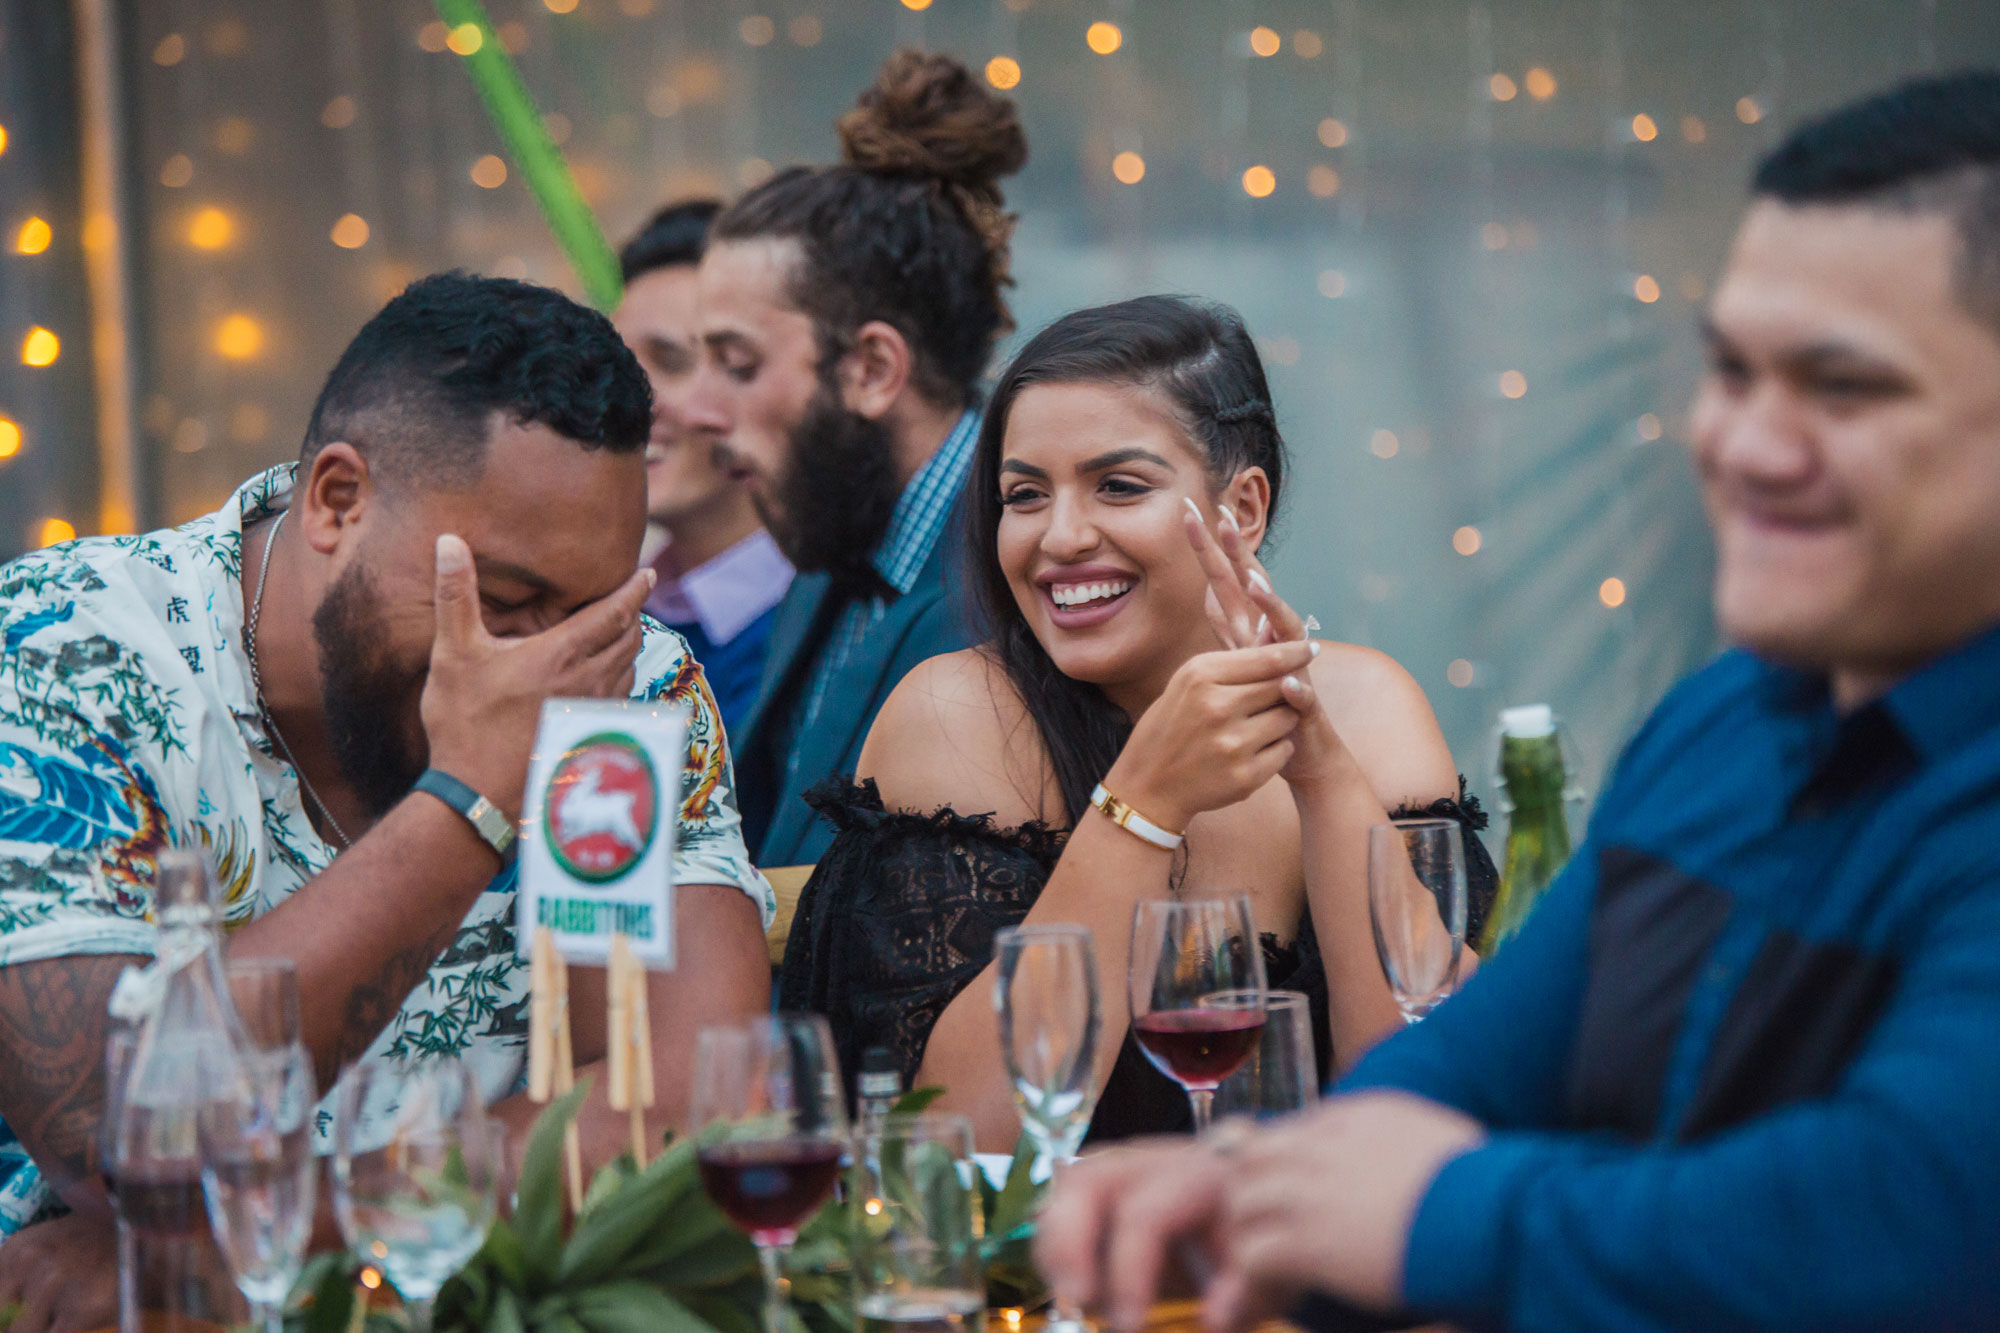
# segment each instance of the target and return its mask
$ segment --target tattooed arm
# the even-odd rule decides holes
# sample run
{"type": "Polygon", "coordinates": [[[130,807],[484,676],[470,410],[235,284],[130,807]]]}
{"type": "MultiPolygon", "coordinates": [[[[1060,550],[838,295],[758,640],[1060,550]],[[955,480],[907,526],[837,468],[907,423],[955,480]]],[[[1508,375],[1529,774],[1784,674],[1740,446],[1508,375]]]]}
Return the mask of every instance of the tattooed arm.
{"type": "Polygon", "coordinates": [[[108,998],[118,976],[128,965],[144,965],[149,959],[128,955],[75,955],[0,967],[0,1114],[38,1164],[46,1181],[73,1207],[102,1206],[102,1187],[96,1175],[99,1126],[104,1108],[104,1058],[108,998]]]}

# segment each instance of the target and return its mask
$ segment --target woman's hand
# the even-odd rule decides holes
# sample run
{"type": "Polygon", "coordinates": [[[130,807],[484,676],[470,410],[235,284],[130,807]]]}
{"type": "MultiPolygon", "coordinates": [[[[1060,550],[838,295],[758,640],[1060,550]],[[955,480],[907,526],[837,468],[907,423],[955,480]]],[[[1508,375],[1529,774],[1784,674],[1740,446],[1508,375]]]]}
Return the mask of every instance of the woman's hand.
{"type": "Polygon", "coordinates": [[[1177,670],[1159,699],[1141,715],[1105,782],[1107,788],[1146,818],[1180,832],[1193,815],[1244,800],[1293,761],[1293,739],[1302,715],[1290,702],[1283,682],[1304,670],[1316,649],[1307,642],[1295,640],[1195,655],[1177,670]]]}
{"type": "MultiPolygon", "coordinates": [[[[1189,499],[1184,523],[1188,538],[1210,582],[1205,608],[1212,626],[1227,648],[1290,642],[1310,645],[1311,656],[1318,656],[1320,646],[1310,640],[1310,627],[1274,590],[1267,570],[1260,564],[1228,510],[1222,508],[1215,535],[1210,534],[1197,506],[1189,499]]],[[[1356,764],[1322,707],[1307,671],[1300,670],[1280,681],[1281,696],[1299,715],[1299,725],[1293,736],[1293,755],[1279,772],[1297,789],[1355,776],[1356,764]]]]}

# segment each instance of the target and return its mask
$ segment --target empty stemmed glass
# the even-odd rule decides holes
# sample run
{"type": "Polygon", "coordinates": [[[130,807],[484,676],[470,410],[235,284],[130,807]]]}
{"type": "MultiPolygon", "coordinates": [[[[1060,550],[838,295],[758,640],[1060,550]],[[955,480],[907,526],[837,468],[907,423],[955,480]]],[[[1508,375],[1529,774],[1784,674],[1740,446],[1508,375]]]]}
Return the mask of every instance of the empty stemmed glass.
{"type": "Polygon", "coordinates": [[[1467,871],[1460,824],[1450,819],[1411,819],[1370,827],[1368,886],[1374,941],[1389,987],[1407,1023],[1415,1023],[1430,1013],[1456,989],[1463,954],[1467,907],[1467,871]]]}
{"type": "Polygon", "coordinates": [[[1217,1087],[1212,1110],[1217,1114],[1269,1119],[1305,1110],[1318,1099],[1318,1071],[1314,1052],[1311,997],[1298,991],[1276,990],[1268,991],[1265,1026],[1245,1064],[1217,1087]]]}
{"type": "Polygon", "coordinates": [[[480,1247],[495,1216],[497,1183],[505,1141],[504,1128],[486,1115],[476,1078],[462,1060],[443,1058],[412,1062],[388,1059],[364,1061],[342,1078],[336,1127],[335,1206],[348,1247],[384,1272],[405,1300],[414,1333],[428,1333],[432,1303],[441,1287],[480,1247]]]}
{"type": "MultiPolygon", "coordinates": [[[[1084,926],[1056,924],[1009,927],[997,933],[995,1001],[1002,1052],[1025,1132],[1056,1173],[1074,1160],[1090,1125],[1098,1094],[1096,1067],[1101,1024],[1100,990],[1091,932],[1084,926]]],[[[1087,1328],[1080,1311],[1057,1304],[1045,1326],[1053,1333],[1068,1333],[1087,1328]]]]}
{"type": "Polygon", "coordinates": [[[1135,907],[1129,969],[1129,990],[1134,1036],[1151,1063],[1188,1092],[1197,1134],[1209,1128],[1214,1090],[1241,1066],[1255,1048],[1264,1025],[1267,993],[1263,959],[1246,894],[1223,898],[1148,900],[1135,907]]]}
{"type": "Polygon", "coordinates": [[[286,958],[266,957],[230,961],[226,978],[247,1043],[243,1053],[243,1077],[203,1105],[198,1122],[202,1162],[202,1187],[210,1225],[257,1325],[273,1333],[281,1327],[281,1307],[303,1264],[313,1218],[318,1163],[312,1152],[312,1114],[317,1095],[312,1061],[300,1041],[298,986],[294,964],[286,958]]]}
{"type": "Polygon", "coordinates": [[[690,1121],[697,1138],[697,1164],[708,1197],[755,1243],[765,1275],[765,1333],[783,1333],[788,1292],[784,1259],[800,1228],[831,1196],[850,1148],[837,1056],[827,1021],[816,1015],[780,1013],[738,1024],[705,1028],[698,1036],[690,1121]]]}

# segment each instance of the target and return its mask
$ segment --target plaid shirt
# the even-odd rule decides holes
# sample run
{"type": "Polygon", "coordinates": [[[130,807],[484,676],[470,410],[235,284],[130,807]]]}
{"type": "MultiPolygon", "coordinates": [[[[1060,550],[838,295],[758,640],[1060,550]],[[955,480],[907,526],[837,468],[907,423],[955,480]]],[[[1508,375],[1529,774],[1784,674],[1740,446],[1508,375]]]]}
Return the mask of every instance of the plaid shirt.
{"type": "MultiPolygon", "coordinates": [[[[933,456],[920,468],[899,497],[883,539],[871,562],[886,584],[899,596],[908,593],[940,540],[969,471],[981,424],[981,413],[968,408],[933,456]]],[[[818,721],[832,679],[851,658],[891,604],[882,596],[852,599],[842,611],[816,664],[795,734],[810,730],[818,721]]],[[[787,765],[795,769],[798,753],[794,745],[787,765]]]]}

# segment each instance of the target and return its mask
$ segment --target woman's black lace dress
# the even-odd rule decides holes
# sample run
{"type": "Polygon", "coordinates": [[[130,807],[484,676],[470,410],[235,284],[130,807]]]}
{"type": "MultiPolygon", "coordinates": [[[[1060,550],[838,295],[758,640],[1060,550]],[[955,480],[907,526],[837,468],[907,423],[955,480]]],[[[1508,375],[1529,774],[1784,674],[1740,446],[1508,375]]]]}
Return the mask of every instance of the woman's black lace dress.
{"type": "MultiPolygon", "coordinates": [[[[883,1046],[896,1056],[907,1085],[920,1065],[933,1026],[949,1002],[991,961],[997,931],[1024,919],[1058,860],[1067,834],[1038,823],[1002,830],[987,816],[964,816],[947,809],[925,816],[885,810],[875,784],[832,780],[809,791],[805,798],[839,830],[801,895],[779,979],[780,1008],[826,1014],[835,1036],[842,1068],[852,1075],[868,1047],[883,1046]]],[[[1191,1130],[1191,1114],[1184,1090],[1153,1069],[1128,1033],[1092,1122],[1090,1141],[1191,1130]]],[[[1312,997],[1316,1053],[1323,1079],[1332,1067],[1325,972],[1309,913],[1302,913],[1297,936],[1289,946],[1263,936],[1269,985],[1304,992],[1312,997]]],[[[1468,938],[1475,938],[1498,885],[1493,863],[1475,834],[1487,817],[1462,786],[1458,799],[1395,812],[1395,817],[1450,817],[1465,825],[1469,875],[1468,938]]],[[[1099,978],[1104,986],[1123,986],[1124,978],[1099,978]]]]}

